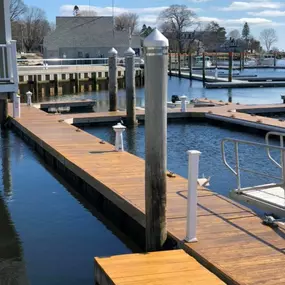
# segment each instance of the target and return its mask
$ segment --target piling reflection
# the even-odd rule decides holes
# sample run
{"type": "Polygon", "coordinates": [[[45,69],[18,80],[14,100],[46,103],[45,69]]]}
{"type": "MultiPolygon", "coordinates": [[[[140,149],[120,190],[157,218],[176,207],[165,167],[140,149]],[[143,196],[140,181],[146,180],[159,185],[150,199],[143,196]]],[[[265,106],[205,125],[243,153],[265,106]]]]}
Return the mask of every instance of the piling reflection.
{"type": "Polygon", "coordinates": [[[127,148],[129,152],[135,154],[136,152],[136,143],[137,127],[135,126],[131,127],[128,127],[126,131],[126,138],[127,148]]]}
{"type": "Polygon", "coordinates": [[[3,130],[2,132],[1,130],[2,144],[2,149],[1,147],[2,155],[1,159],[2,171],[2,181],[4,189],[4,193],[6,197],[10,197],[12,194],[12,186],[11,167],[11,155],[10,150],[11,152],[10,145],[10,138],[9,133],[7,130],[3,130]]]}
{"type": "Polygon", "coordinates": [[[23,253],[20,240],[17,234],[10,216],[8,208],[5,204],[4,199],[0,195],[0,216],[1,220],[0,225],[0,285],[26,285],[30,284],[27,277],[26,273],[25,264],[23,260],[23,253]]]}
{"type": "Polygon", "coordinates": [[[231,103],[232,103],[232,88],[229,88],[228,91],[228,102],[231,103]]]}

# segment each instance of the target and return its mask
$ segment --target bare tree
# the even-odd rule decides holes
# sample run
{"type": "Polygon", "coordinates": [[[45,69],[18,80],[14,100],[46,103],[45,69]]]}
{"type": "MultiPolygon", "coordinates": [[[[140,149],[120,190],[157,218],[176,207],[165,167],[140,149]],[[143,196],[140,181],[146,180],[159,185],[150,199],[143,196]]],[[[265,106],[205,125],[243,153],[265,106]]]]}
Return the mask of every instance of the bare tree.
{"type": "Polygon", "coordinates": [[[180,53],[182,52],[185,39],[184,32],[188,29],[198,24],[196,14],[185,5],[171,5],[170,7],[164,10],[159,14],[158,21],[161,23],[160,28],[164,30],[164,33],[167,33],[171,35],[171,38],[175,39],[177,44],[178,54],[178,59],[179,73],[180,71],[180,53]]]}
{"type": "Polygon", "coordinates": [[[18,20],[25,12],[27,8],[23,1],[21,0],[10,0],[10,19],[12,22],[18,20]]]}
{"type": "Polygon", "coordinates": [[[25,47],[28,52],[34,49],[39,49],[40,44],[42,44],[44,38],[48,33],[50,29],[49,24],[47,20],[45,12],[41,9],[36,7],[29,7],[26,12],[23,18],[24,28],[24,43],[25,47]]]}
{"type": "Polygon", "coordinates": [[[241,39],[241,32],[240,34],[239,30],[235,29],[233,30],[228,33],[228,38],[231,38],[235,40],[241,39]]]}
{"type": "Polygon", "coordinates": [[[118,31],[129,31],[130,28],[131,35],[137,29],[139,16],[135,13],[123,13],[115,17],[115,29],[118,31]]]}
{"type": "Polygon", "coordinates": [[[269,52],[273,44],[277,42],[278,41],[278,37],[275,30],[271,28],[267,28],[269,29],[264,29],[260,34],[260,39],[261,41],[265,46],[267,50],[267,52],[269,52]]]}

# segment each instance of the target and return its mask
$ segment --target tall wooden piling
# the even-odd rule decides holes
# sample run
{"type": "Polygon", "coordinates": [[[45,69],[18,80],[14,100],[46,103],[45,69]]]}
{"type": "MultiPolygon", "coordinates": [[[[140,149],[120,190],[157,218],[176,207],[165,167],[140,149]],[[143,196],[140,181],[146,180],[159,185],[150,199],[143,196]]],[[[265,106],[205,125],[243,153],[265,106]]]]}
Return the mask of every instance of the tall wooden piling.
{"type": "Polygon", "coordinates": [[[92,82],[92,91],[97,91],[97,83],[96,72],[94,72],[91,74],[92,82]]]}
{"type": "Polygon", "coordinates": [[[58,95],[58,74],[54,74],[54,95],[58,95]]]}
{"type": "Polygon", "coordinates": [[[172,61],[171,54],[169,51],[169,68],[168,66],[169,70],[169,75],[172,76],[172,61]]]}
{"type": "Polygon", "coordinates": [[[229,52],[229,56],[228,58],[229,62],[228,75],[228,81],[231,82],[232,82],[233,66],[233,52],[229,52]]]}
{"type": "Polygon", "coordinates": [[[180,79],[181,77],[181,54],[179,51],[178,56],[178,75],[180,79]]]}
{"type": "Polygon", "coordinates": [[[35,97],[38,97],[39,90],[38,79],[38,75],[34,75],[34,84],[33,93],[35,97]]]}
{"type": "Polygon", "coordinates": [[[274,54],[274,67],[278,66],[277,65],[277,56],[275,52],[274,54]]]}
{"type": "Polygon", "coordinates": [[[135,53],[134,51],[131,47],[126,50],[125,55],[125,76],[126,96],[127,118],[126,118],[128,127],[129,126],[133,126],[137,124],[136,115],[136,104],[135,83],[135,53]]]}
{"type": "Polygon", "coordinates": [[[160,250],[163,246],[167,238],[166,219],[166,179],[167,149],[166,145],[167,139],[167,69],[168,61],[167,57],[168,51],[168,40],[155,28],[152,33],[144,40],[145,60],[145,98],[146,102],[145,113],[145,200],[146,222],[146,251],[153,251],[160,250]]]}
{"type": "Polygon", "coordinates": [[[79,78],[80,74],[79,73],[75,73],[75,93],[79,93],[79,78]]]}
{"type": "Polygon", "coordinates": [[[117,109],[117,88],[118,90],[117,83],[117,53],[116,49],[112,48],[109,52],[109,97],[109,111],[116,111],[117,109]]]}
{"type": "Polygon", "coordinates": [[[205,54],[203,51],[202,60],[202,71],[203,83],[205,83],[206,79],[206,65],[205,58],[205,54]]]}
{"type": "Polygon", "coordinates": [[[240,52],[240,63],[239,61],[240,67],[240,71],[242,71],[243,67],[243,63],[242,65],[243,59],[243,54],[244,53],[240,52]]]}
{"type": "Polygon", "coordinates": [[[189,53],[188,61],[189,73],[189,79],[192,79],[193,66],[192,61],[192,55],[193,54],[189,53]]]}

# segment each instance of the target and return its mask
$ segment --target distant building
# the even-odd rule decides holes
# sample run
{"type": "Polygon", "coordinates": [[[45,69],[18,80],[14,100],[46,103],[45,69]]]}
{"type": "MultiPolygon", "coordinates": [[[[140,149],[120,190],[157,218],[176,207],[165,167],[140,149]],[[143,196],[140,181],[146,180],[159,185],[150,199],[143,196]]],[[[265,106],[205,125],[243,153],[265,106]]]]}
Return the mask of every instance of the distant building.
{"type": "MultiPolygon", "coordinates": [[[[129,36],[128,31],[113,31],[113,18],[109,16],[104,16],[88,17],[79,16],[75,17],[56,17],[56,30],[44,38],[43,49],[45,58],[83,58],[108,57],[108,52],[113,46],[118,52],[118,56],[123,56],[125,51],[129,45],[129,36]]],[[[131,45],[138,56],[141,54],[141,41],[139,35],[133,35],[131,45]]]]}

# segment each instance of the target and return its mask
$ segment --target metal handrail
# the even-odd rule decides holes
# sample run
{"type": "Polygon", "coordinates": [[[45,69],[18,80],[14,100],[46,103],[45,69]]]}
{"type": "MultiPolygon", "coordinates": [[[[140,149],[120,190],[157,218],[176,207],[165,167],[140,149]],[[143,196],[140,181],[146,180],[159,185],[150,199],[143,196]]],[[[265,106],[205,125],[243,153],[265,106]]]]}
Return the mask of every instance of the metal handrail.
{"type": "MultiPolygon", "coordinates": [[[[280,140],[280,147],[284,147],[284,142],[285,132],[284,134],[279,132],[268,132],[265,137],[265,140],[266,144],[270,144],[270,137],[273,136],[279,136],[280,140]]],[[[269,159],[275,163],[278,167],[282,169],[283,167],[283,165],[279,163],[271,156],[270,150],[271,149],[267,148],[267,152],[269,159]]],[[[283,161],[282,159],[281,161],[283,161]]]]}
{"type": "Polygon", "coordinates": [[[270,178],[278,179],[284,182],[284,174],[282,178],[264,173],[245,168],[241,168],[240,166],[239,159],[239,150],[238,148],[239,144],[242,144],[255,146],[265,148],[266,150],[271,149],[273,149],[280,150],[282,154],[282,159],[285,154],[285,148],[280,146],[276,146],[267,144],[253,142],[249,141],[234,139],[228,138],[226,138],[222,140],[221,144],[222,156],[223,162],[232,173],[236,176],[237,180],[237,191],[241,190],[241,181],[240,172],[243,171],[270,178]],[[225,146],[226,142],[229,142],[234,144],[236,164],[235,169],[229,164],[226,158],[225,150],[225,146]]]}

